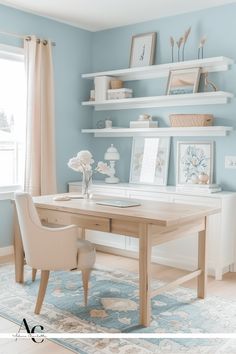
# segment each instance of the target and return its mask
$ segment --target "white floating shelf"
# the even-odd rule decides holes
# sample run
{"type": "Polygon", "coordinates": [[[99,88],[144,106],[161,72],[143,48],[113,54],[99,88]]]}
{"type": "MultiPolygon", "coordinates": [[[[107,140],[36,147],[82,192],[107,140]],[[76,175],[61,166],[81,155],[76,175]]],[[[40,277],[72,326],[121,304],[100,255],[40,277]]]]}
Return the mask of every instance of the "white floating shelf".
{"type": "Polygon", "coordinates": [[[93,133],[95,137],[130,137],[137,136],[156,137],[160,137],[164,136],[168,137],[173,136],[186,136],[190,137],[195,136],[225,136],[234,129],[232,127],[222,126],[211,126],[209,127],[182,127],[152,128],[128,128],[90,129],[82,129],[82,133],[93,133]]]}
{"type": "Polygon", "coordinates": [[[229,66],[235,62],[232,59],[222,56],[219,57],[215,57],[196,60],[189,60],[181,62],[171,63],[156,65],[141,67],[130,68],[128,69],[115,70],[100,72],[90,73],[86,74],[82,74],[82,78],[89,79],[93,79],[98,76],[111,76],[121,80],[126,81],[146,79],[151,79],[160,77],[164,77],[168,76],[170,70],[182,69],[193,68],[201,67],[201,73],[208,72],[213,72],[224,71],[228,70],[229,66]]]}
{"type": "Polygon", "coordinates": [[[221,104],[226,104],[229,99],[233,97],[232,93],[221,91],[214,92],[207,92],[190,94],[170,95],[155,96],[149,97],[127,98],[126,99],[99,101],[100,102],[92,101],[82,102],[82,105],[87,106],[94,106],[96,111],[103,110],[110,110],[133,109],[143,108],[162,107],[166,107],[187,106],[198,105],[221,104]]]}

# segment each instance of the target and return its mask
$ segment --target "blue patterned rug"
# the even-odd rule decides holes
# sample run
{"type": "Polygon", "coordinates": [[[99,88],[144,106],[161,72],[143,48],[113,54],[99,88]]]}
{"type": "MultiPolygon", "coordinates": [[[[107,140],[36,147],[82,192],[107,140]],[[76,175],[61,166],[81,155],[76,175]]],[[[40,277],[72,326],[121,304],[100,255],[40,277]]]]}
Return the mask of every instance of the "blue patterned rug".
{"type": "MultiPolygon", "coordinates": [[[[117,332],[170,333],[174,332],[189,333],[231,333],[236,331],[236,301],[227,300],[217,297],[209,297],[204,300],[197,299],[195,291],[181,287],[157,296],[152,301],[153,316],[150,328],[138,328],[138,280],[137,275],[123,272],[97,269],[92,272],[88,307],[83,307],[83,291],[80,272],[55,272],[51,274],[41,315],[37,316],[33,312],[39,284],[39,278],[32,284],[31,279],[31,269],[25,266],[25,277],[26,281],[24,285],[16,284],[14,280],[14,267],[10,265],[0,266],[0,315],[19,324],[25,317],[30,325],[40,324],[44,326],[46,332],[75,332],[79,333],[90,332],[117,332]]],[[[195,353],[208,354],[236,353],[236,344],[235,340],[209,339],[153,339],[80,339],[64,340],[60,339],[56,341],[73,351],[82,354],[134,354],[157,353],[195,353]]],[[[164,284],[154,281],[155,288],[164,284]]]]}

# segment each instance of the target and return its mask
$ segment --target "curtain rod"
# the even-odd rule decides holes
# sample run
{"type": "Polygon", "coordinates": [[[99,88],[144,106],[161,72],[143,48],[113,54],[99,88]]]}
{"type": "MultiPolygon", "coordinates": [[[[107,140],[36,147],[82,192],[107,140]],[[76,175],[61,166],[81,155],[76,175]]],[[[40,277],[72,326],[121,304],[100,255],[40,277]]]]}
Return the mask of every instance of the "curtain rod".
{"type": "MultiPolygon", "coordinates": [[[[1,31],[0,30],[0,34],[14,37],[22,39],[27,39],[27,37],[29,41],[31,38],[31,36],[29,35],[21,35],[14,33],[7,32],[1,31]]],[[[52,46],[56,46],[56,42],[52,42],[52,46]]]]}

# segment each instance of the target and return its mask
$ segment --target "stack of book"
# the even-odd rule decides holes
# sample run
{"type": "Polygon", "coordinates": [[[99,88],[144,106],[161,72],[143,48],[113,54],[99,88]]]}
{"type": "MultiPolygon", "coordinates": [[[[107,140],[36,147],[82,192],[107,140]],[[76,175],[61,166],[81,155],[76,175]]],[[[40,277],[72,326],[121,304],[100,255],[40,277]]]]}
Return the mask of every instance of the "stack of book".
{"type": "Polygon", "coordinates": [[[202,195],[208,194],[220,192],[222,190],[220,185],[216,184],[187,184],[185,185],[177,186],[177,191],[182,192],[189,192],[199,194],[204,194],[202,195]]]}

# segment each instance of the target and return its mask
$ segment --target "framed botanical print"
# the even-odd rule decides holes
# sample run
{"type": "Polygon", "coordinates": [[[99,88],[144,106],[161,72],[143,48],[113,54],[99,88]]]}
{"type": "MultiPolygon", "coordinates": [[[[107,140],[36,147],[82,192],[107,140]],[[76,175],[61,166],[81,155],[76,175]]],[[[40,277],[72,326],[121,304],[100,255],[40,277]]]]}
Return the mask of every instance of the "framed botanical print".
{"type": "Polygon", "coordinates": [[[129,183],[160,185],[167,185],[168,171],[169,162],[170,146],[170,138],[164,138],[135,137],[133,140],[131,160],[130,177],[129,183]]]}
{"type": "Polygon", "coordinates": [[[174,70],[170,71],[168,81],[166,93],[168,95],[187,94],[196,93],[198,90],[200,75],[200,68],[194,68],[190,69],[186,69],[174,70]]]}
{"type": "Polygon", "coordinates": [[[139,67],[151,65],[154,63],[155,50],[156,44],[156,32],[151,32],[153,33],[147,33],[134,36],[132,38],[130,57],[130,67],[139,67]]]}
{"type": "Polygon", "coordinates": [[[177,179],[176,184],[179,185],[194,184],[203,183],[200,181],[204,181],[204,184],[211,184],[213,179],[213,142],[209,141],[198,142],[179,141],[181,142],[177,142],[177,179]]]}

